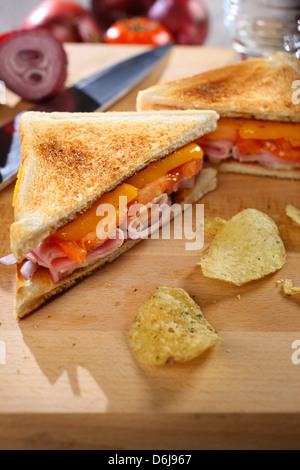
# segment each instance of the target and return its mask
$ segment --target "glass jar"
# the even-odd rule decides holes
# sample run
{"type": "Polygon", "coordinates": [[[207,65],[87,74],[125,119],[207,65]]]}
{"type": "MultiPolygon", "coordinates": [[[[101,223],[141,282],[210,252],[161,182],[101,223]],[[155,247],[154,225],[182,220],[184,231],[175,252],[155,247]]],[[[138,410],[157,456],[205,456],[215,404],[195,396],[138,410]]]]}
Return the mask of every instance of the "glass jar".
{"type": "Polygon", "coordinates": [[[263,56],[267,56],[276,51],[284,50],[292,53],[300,59],[300,0],[224,0],[224,22],[229,32],[232,41],[232,45],[238,59],[242,59],[263,56]]]}

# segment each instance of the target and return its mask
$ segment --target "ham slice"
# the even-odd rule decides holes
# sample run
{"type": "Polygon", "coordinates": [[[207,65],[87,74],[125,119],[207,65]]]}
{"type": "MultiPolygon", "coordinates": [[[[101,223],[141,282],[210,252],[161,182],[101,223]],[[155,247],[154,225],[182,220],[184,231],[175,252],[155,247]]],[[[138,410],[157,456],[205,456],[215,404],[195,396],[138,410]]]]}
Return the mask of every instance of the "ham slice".
{"type": "Polygon", "coordinates": [[[252,162],[257,162],[262,166],[267,168],[276,169],[283,169],[300,168],[300,163],[298,162],[285,161],[270,153],[264,150],[260,150],[258,154],[254,155],[249,153],[245,154],[240,151],[237,146],[234,146],[232,152],[233,158],[241,162],[249,163],[252,162]]]}
{"type": "MultiPolygon", "coordinates": [[[[124,235],[121,230],[117,229],[113,236],[100,245],[93,248],[90,253],[88,253],[85,263],[79,264],[71,260],[53,243],[46,241],[41,242],[36,248],[26,255],[26,259],[37,266],[48,268],[53,282],[57,282],[61,278],[66,276],[78,268],[84,267],[93,262],[108,255],[120,247],[124,241],[124,235]]],[[[25,269],[25,275],[28,273],[25,269]]],[[[26,261],[23,266],[24,267],[26,265],[26,261]]]]}
{"type": "Polygon", "coordinates": [[[227,140],[215,139],[217,140],[209,140],[202,142],[202,140],[199,144],[203,150],[204,154],[208,156],[210,161],[213,163],[217,163],[221,160],[227,159],[230,155],[230,153],[234,145],[234,142],[227,140]]]}
{"type": "Polygon", "coordinates": [[[132,205],[128,212],[127,229],[127,238],[131,240],[143,239],[147,238],[157,231],[170,217],[170,198],[165,192],[163,194],[157,197],[147,204],[145,205],[132,205]],[[134,214],[130,213],[133,208],[134,214]]]}
{"type": "Polygon", "coordinates": [[[203,142],[199,142],[204,152],[212,163],[217,163],[230,157],[232,157],[237,160],[244,163],[257,162],[263,167],[275,169],[283,169],[300,168],[300,163],[298,162],[286,161],[264,150],[260,150],[258,154],[253,154],[249,153],[245,154],[240,151],[233,141],[217,139],[215,140],[208,140],[203,142]]]}

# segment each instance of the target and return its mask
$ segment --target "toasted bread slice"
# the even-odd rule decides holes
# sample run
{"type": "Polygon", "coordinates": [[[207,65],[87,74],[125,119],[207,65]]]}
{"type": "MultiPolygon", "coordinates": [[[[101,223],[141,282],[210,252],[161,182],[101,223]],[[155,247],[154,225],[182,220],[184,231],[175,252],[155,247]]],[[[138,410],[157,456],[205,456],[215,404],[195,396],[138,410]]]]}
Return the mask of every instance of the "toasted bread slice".
{"type": "MultiPolygon", "coordinates": [[[[16,285],[15,314],[16,318],[20,319],[38,308],[52,297],[66,290],[84,278],[88,276],[106,264],[111,262],[142,240],[127,240],[120,248],[104,258],[98,260],[85,267],[78,269],[66,277],[55,283],[52,281],[48,270],[41,267],[37,270],[32,278],[27,281],[20,275],[20,269],[21,265],[19,265],[17,270],[16,285]]],[[[182,205],[186,204],[190,204],[200,199],[206,194],[216,188],[217,182],[217,171],[211,167],[201,170],[195,186],[191,189],[186,188],[179,191],[175,194],[175,202],[182,205]]]]}
{"type": "Polygon", "coordinates": [[[300,180],[300,168],[290,169],[277,169],[267,168],[255,162],[249,163],[240,162],[231,158],[227,159],[229,160],[225,160],[218,165],[218,171],[221,173],[230,173],[245,174],[257,176],[272,177],[284,179],[291,179],[300,180]]]}
{"type": "Polygon", "coordinates": [[[137,110],[186,109],[213,109],[219,113],[221,117],[236,118],[245,118],[286,122],[300,122],[300,103],[293,103],[292,96],[293,92],[292,83],[300,79],[300,61],[290,54],[282,52],[272,54],[269,58],[257,58],[210,70],[192,77],[154,86],[139,92],[137,100],[137,110]]]}
{"type": "Polygon", "coordinates": [[[23,170],[15,203],[15,221],[11,227],[11,249],[18,262],[22,261],[23,255],[35,248],[41,241],[74,219],[79,214],[84,212],[96,202],[103,194],[112,190],[127,179],[153,162],[168,155],[187,144],[216,129],[217,114],[213,111],[182,111],[173,113],[163,111],[158,113],[115,112],[109,113],[52,113],[26,112],[20,121],[21,155],[23,170]]]}

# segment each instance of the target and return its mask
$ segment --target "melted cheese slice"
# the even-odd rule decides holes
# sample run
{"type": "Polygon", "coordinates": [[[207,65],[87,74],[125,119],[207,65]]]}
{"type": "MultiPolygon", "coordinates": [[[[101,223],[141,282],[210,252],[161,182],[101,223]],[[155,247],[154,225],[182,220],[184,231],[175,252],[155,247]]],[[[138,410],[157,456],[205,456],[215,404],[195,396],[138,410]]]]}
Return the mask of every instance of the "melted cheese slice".
{"type": "Polygon", "coordinates": [[[16,184],[14,190],[13,198],[12,202],[12,206],[15,207],[17,197],[21,180],[22,174],[23,174],[23,170],[22,165],[21,165],[18,172],[16,184]]]}
{"type": "Polygon", "coordinates": [[[169,156],[163,159],[149,165],[146,169],[141,171],[127,181],[127,183],[132,185],[139,189],[159,178],[163,176],[172,170],[190,161],[195,159],[199,159],[203,158],[203,152],[200,146],[194,143],[192,143],[176,151],[169,156]]]}
{"type": "Polygon", "coordinates": [[[138,191],[136,188],[131,185],[124,183],[118,187],[113,191],[102,196],[100,200],[84,213],[80,215],[70,223],[58,231],[53,236],[54,238],[67,241],[79,241],[88,234],[95,231],[98,223],[101,218],[97,215],[97,210],[100,204],[109,204],[114,207],[117,219],[114,223],[117,228],[119,224],[120,212],[120,197],[124,196],[127,197],[127,204],[137,197],[138,191]]]}
{"type": "Polygon", "coordinates": [[[273,140],[283,138],[287,140],[295,147],[300,146],[300,123],[286,123],[267,121],[262,121],[246,119],[239,119],[221,118],[218,122],[218,128],[216,132],[210,134],[210,137],[219,138],[224,138],[231,133],[234,138],[234,133],[238,134],[241,138],[246,139],[269,140],[273,140]]]}

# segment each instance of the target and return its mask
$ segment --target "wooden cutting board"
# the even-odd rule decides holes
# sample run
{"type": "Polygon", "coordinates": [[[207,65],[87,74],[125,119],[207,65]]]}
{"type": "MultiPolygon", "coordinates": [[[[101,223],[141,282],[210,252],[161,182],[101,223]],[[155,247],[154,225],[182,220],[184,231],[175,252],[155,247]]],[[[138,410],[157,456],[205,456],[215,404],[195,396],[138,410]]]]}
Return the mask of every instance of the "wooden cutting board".
{"type": "MultiPolygon", "coordinates": [[[[0,269],[0,448],[51,448],[68,449],[83,448],[122,449],[300,448],[300,364],[292,364],[293,342],[300,339],[300,299],[284,297],[276,281],[287,277],[300,284],[300,232],[285,215],[285,207],[288,202],[300,207],[300,182],[228,174],[219,176],[218,189],[203,199],[206,216],[230,217],[242,209],[252,207],[266,212],[277,222],[287,251],[287,262],[280,272],[239,288],[204,277],[197,263],[201,252],[185,251],[185,240],[146,240],[108,266],[19,323],[13,318],[14,268],[0,269]],[[130,349],[128,337],[134,315],[151,290],[160,285],[183,287],[199,303],[205,315],[224,339],[223,343],[201,357],[188,363],[157,368],[145,366],[137,362],[130,349]]],[[[113,106],[113,110],[134,110],[137,91],[155,83],[194,74],[232,61],[232,51],[225,49],[209,49],[197,47],[176,47],[140,85],[121,101],[113,106]]],[[[98,69],[140,52],[146,48],[135,46],[69,45],[69,84],[98,69]]],[[[0,256],[9,253],[9,226],[13,219],[11,201],[13,189],[12,185],[0,193],[0,256]]],[[[28,105],[9,92],[7,106],[0,107],[0,125],[28,105]]]]}

